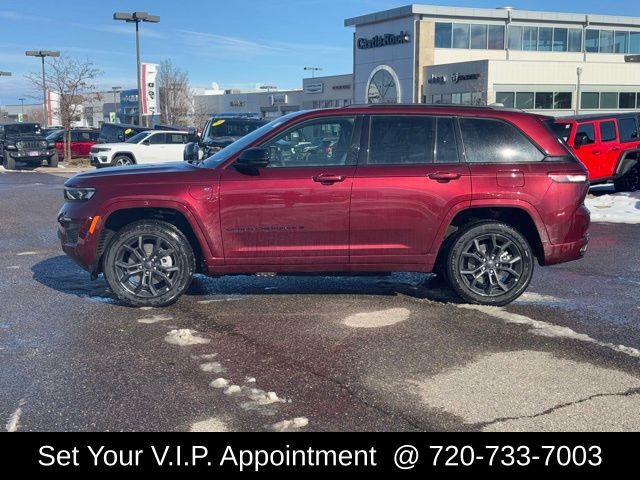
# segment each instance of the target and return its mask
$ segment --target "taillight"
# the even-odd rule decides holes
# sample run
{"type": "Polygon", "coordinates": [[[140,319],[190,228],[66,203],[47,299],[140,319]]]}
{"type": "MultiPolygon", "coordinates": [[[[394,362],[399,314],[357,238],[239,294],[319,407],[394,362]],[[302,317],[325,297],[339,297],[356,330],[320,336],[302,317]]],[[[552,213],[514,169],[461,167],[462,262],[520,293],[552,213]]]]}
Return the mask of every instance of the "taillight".
{"type": "Polygon", "coordinates": [[[549,173],[548,175],[551,180],[558,183],[587,183],[587,175],[582,173],[549,173]]]}

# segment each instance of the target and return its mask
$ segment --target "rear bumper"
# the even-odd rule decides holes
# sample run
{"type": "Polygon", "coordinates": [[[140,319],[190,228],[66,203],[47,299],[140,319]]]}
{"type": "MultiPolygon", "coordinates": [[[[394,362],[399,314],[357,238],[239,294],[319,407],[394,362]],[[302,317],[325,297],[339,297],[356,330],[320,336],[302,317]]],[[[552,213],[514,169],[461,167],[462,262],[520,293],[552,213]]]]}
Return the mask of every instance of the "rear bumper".
{"type": "Polygon", "coordinates": [[[577,241],[560,244],[548,244],[544,245],[544,265],[551,265],[576,260],[582,258],[586,253],[589,240],[589,234],[577,241]]]}

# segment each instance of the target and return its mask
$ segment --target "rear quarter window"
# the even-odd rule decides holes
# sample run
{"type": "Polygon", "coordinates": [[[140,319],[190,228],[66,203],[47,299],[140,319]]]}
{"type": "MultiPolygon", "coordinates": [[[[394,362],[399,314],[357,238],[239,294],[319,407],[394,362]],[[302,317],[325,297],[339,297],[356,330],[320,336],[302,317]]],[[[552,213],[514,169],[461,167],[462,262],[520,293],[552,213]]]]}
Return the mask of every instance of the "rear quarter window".
{"type": "Polygon", "coordinates": [[[638,124],[636,118],[623,118],[618,120],[618,124],[621,142],[637,141],[639,137],[638,132],[638,124]]]}
{"type": "Polygon", "coordinates": [[[501,120],[460,117],[459,121],[467,163],[508,163],[539,162],[544,159],[543,153],[523,134],[515,127],[501,120]]]}

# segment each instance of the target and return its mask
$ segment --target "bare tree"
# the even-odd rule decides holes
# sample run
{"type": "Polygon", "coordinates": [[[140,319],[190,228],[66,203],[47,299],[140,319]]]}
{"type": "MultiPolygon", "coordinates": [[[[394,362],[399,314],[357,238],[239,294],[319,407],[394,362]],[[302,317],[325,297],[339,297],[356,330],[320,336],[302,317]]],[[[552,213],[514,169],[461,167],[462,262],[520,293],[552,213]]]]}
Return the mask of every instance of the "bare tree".
{"type": "Polygon", "coordinates": [[[42,108],[38,107],[39,108],[34,108],[30,109],[25,112],[25,116],[28,121],[31,122],[39,123],[40,125],[44,125],[44,119],[45,121],[44,114],[42,108]]]}
{"type": "Polygon", "coordinates": [[[185,125],[188,121],[189,113],[192,107],[191,100],[191,92],[188,75],[186,72],[175,66],[169,59],[165,59],[159,65],[157,82],[159,89],[159,99],[161,118],[161,123],[172,125],[185,125]]]}
{"type": "Polygon", "coordinates": [[[195,127],[196,129],[203,128],[205,124],[211,117],[207,107],[206,102],[198,101],[196,100],[195,95],[191,94],[191,120],[190,125],[195,127]]]}
{"type": "MultiPolygon", "coordinates": [[[[88,97],[95,92],[96,88],[92,81],[101,73],[90,60],[81,60],[65,57],[60,57],[48,62],[46,80],[47,88],[59,94],[58,104],[53,108],[60,118],[62,127],[65,131],[64,136],[64,155],[66,159],[71,159],[70,136],[72,123],[81,117],[83,105],[88,97]]],[[[31,74],[26,76],[36,88],[42,89],[42,79],[39,74],[31,74]]]]}

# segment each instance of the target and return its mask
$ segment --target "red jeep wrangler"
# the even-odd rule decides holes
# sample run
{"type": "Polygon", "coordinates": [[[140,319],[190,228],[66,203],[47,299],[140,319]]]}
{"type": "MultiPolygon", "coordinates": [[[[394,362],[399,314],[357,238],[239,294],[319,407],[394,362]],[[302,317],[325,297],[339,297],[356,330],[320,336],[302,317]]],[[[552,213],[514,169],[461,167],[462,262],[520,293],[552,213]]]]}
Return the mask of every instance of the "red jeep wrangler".
{"type": "Polygon", "coordinates": [[[640,144],[639,129],[640,115],[633,113],[623,114],[578,116],[556,119],[553,128],[557,135],[565,141],[588,169],[590,184],[604,183],[613,181],[616,191],[635,191],[640,189],[640,144]]]}
{"type": "Polygon", "coordinates": [[[203,161],[104,169],[76,175],[64,184],[65,201],[58,218],[62,249],[95,277],[101,272],[117,298],[134,306],[162,306],[172,303],[187,289],[195,271],[210,275],[303,272],[381,272],[404,271],[441,273],[464,301],[501,306],[520,296],[530,283],[536,259],[542,266],[578,259],[586,252],[589,212],[582,203],[589,187],[585,168],[547,126],[547,118],[513,110],[495,108],[410,105],[369,105],[326,110],[294,112],[266,124],[203,161]]]}

